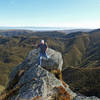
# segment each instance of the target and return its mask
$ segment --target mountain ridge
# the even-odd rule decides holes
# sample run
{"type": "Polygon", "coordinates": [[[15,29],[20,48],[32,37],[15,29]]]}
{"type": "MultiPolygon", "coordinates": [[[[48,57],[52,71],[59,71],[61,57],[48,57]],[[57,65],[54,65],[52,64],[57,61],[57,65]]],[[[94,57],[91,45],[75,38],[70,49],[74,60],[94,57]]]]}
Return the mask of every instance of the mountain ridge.
{"type": "Polygon", "coordinates": [[[47,61],[43,58],[44,61],[41,66],[36,65],[39,51],[38,50],[34,50],[30,51],[30,52],[24,61],[25,62],[23,62],[12,70],[10,77],[10,79],[6,93],[1,94],[0,99],[1,100],[17,100],[15,99],[22,100],[56,100],[79,100],[100,100],[100,99],[94,96],[90,97],[88,97],[74,93],[69,87],[59,76],[62,73],[60,73],[56,70],[62,70],[62,63],[61,63],[57,60],[58,58],[61,62],[63,60],[61,55],[60,52],[55,51],[49,48],[47,52],[50,57],[51,58],[47,61]],[[56,64],[61,67],[57,67],[57,65],[55,69],[55,64],[56,64]],[[53,70],[57,71],[57,73],[54,73],[53,70]],[[49,67],[49,70],[46,69],[49,67]],[[61,56],[60,58],[57,56],[61,56]],[[45,67],[46,65],[47,67],[47,68],[45,67]],[[51,72],[50,70],[51,68],[51,72]],[[49,65],[51,66],[48,66],[49,65]]]}
{"type": "Polygon", "coordinates": [[[99,84],[100,84],[98,80],[100,80],[99,68],[100,66],[100,32],[93,32],[92,34],[87,32],[75,33],[68,34],[68,37],[66,34],[60,33],[60,36],[59,33],[54,31],[52,35],[52,32],[47,33],[41,32],[36,35],[29,34],[28,36],[22,35],[15,36],[11,37],[7,37],[1,36],[0,39],[0,75],[3,75],[0,78],[1,81],[0,84],[3,88],[2,89],[7,85],[9,79],[8,76],[10,73],[13,67],[21,63],[24,59],[27,54],[30,50],[35,49],[34,44],[39,43],[40,43],[40,40],[43,39],[48,43],[49,47],[62,53],[64,61],[63,67],[64,81],[68,83],[71,87],[72,90],[76,92],[79,92],[88,96],[93,96],[95,93],[95,96],[100,97],[99,84]],[[70,69],[70,73],[69,73],[66,75],[70,77],[70,79],[64,74],[67,73],[70,69]],[[72,68],[79,68],[78,72],[74,69],[72,68]],[[93,85],[94,81],[96,82],[95,86],[93,85]],[[80,76],[84,77],[82,78],[82,80],[80,76]],[[81,86],[80,87],[80,82],[81,82],[81,86]],[[75,77],[79,77],[78,79],[75,77]],[[72,82],[70,80],[71,78],[72,82]],[[83,73],[82,75],[80,74],[83,73]],[[90,85],[87,84],[89,83],[90,85]],[[96,78],[95,76],[96,74],[96,78]],[[78,85],[79,87],[77,87],[78,85]],[[49,34],[51,35],[48,35],[49,34]],[[60,37],[61,36],[63,37],[60,37]],[[91,88],[92,87],[94,88],[91,88]],[[76,89],[77,88],[79,89],[76,89]]]}

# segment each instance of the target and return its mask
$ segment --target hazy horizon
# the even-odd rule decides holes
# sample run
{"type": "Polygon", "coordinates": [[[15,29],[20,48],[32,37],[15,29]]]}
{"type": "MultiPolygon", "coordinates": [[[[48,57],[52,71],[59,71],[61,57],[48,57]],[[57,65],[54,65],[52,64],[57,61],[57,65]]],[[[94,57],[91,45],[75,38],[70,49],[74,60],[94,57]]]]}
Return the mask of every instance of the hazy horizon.
{"type": "MultiPolygon", "coordinates": [[[[18,27],[12,26],[13,27],[5,26],[0,26],[0,30],[6,30],[13,29],[11,30],[16,29],[14,30],[18,29],[21,30],[19,29],[24,30],[41,30],[39,31],[44,30],[52,30],[50,31],[55,30],[94,30],[94,28],[82,28],[78,27],[77,28],[73,27],[49,27],[45,26],[44,28],[42,25],[42,27],[28,26],[21,26],[23,27],[19,26],[18,27]]],[[[95,28],[95,29],[99,29],[97,28],[95,28]]]]}

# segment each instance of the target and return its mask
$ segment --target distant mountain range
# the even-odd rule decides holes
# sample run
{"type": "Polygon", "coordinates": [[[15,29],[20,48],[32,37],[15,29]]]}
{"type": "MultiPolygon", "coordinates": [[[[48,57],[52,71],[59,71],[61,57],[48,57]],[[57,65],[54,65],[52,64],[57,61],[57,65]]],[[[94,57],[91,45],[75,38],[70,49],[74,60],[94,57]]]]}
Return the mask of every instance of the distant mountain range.
{"type": "Polygon", "coordinates": [[[26,30],[39,31],[59,31],[63,32],[67,34],[74,32],[79,32],[77,31],[85,32],[89,32],[94,29],[86,29],[76,28],[78,29],[73,28],[61,27],[0,27],[0,30],[26,30]]]}
{"type": "Polygon", "coordinates": [[[89,32],[95,29],[70,29],[68,30],[63,30],[63,32],[68,33],[66,34],[77,32],[89,32]]]}

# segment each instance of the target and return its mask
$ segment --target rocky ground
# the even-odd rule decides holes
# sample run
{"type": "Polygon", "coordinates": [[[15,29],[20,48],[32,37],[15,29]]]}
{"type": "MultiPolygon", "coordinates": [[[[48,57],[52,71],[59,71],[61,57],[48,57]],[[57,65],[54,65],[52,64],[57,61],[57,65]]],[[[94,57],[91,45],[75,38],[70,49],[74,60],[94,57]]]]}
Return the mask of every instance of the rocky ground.
{"type": "Polygon", "coordinates": [[[80,94],[77,94],[72,91],[69,87],[62,79],[62,72],[61,74],[62,69],[63,61],[61,53],[53,50],[49,48],[47,52],[50,57],[51,58],[47,60],[44,58],[43,57],[42,64],[43,65],[39,66],[37,64],[38,56],[39,52],[37,49],[30,51],[25,60],[19,65],[15,67],[12,71],[10,76],[10,80],[8,85],[6,89],[2,94],[1,92],[0,100],[100,100],[100,99],[94,96],[92,97],[87,97],[80,94]]]}

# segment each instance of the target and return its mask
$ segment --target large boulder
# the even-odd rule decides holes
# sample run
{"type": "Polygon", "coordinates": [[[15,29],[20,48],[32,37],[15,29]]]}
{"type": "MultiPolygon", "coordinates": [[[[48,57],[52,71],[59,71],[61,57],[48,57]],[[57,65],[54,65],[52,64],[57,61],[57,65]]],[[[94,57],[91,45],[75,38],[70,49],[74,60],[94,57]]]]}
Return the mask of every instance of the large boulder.
{"type": "MultiPolygon", "coordinates": [[[[12,81],[14,85],[16,82],[17,81],[13,79],[15,79],[19,80],[19,76],[22,77],[20,76],[33,65],[37,65],[38,64],[39,50],[40,49],[35,49],[31,51],[30,51],[28,55],[26,57],[24,61],[19,65],[13,69],[10,75],[10,81],[8,85],[8,88],[10,84],[10,88],[12,83],[12,81]],[[20,75],[18,74],[22,74],[21,75],[20,75]]],[[[63,60],[61,53],[49,48],[48,47],[47,53],[50,58],[47,60],[44,58],[43,57],[42,64],[41,66],[46,69],[49,70],[56,70],[54,69],[58,70],[57,69],[61,71],[62,70],[63,60]]]]}
{"type": "Polygon", "coordinates": [[[70,97],[69,98],[75,97],[76,95],[76,94],[72,92],[69,88],[67,84],[66,83],[66,87],[64,86],[60,80],[59,80],[52,74],[40,66],[36,66],[38,65],[34,66],[34,65],[30,67],[30,69],[25,72],[24,75],[23,75],[15,86],[16,88],[16,85],[19,86],[22,84],[25,84],[18,90],[17,94],[18,92],[17,96],[11,98],[11,100],[32,100],[37,97],[40,97],[40,100],[49,100],[47,99],[55,94],[54,90],[56,89],[54,88],[61,87],[69,94],[72,94],[68,96],[70,97]],[[34,79],[36,80],[33,80],[34,79]]]}
{"type": "MultiPolygon", "coordinates": [[[[63,70],[62,69],[62,67],[63,61],[61,53],[49,48],[48,47],[47,53],[49,57],[48,61],[47,59],[43,57],[41,66],[46,68],[47,69],[52,69],[50,70],[55,69],[63,70]]],[[[38,62],[39,53],[39,49],[34,49],[36,50],[32,50],[28,55],[26,58],[27,61],[28,59],[28,64],[34,64],[38,63],[37,60],[38,62]]]]}
{"type": "Polygon", "coordinates": [[[12,71],[10,76],[10,80],[6,90],[7,91],[7,95],[6,93],[2,95],[0,99],[0,100],[4,100],[6,98],[5,100],[51,100],[55,100],[56,97],[56,100],[100,100],[100,99],[99,99],[95,97],[91,97],[79,96],[71,90],[67,84],[62,81],[64,80],[60,80],[53,74],[48,70],[46,69],[52,69],[50,70],[57,69],[62,70],[62,67],[63,61],[61,53],[58,52],[51,49],[47,49],[49,50],[47,52],[50,57],[50,59],[48,61],[44,58],[43,57],[42,66],[37,65],[38,56],[39,52],[36,48],[35,50],[30,51],[30,52],[24,61],[19,65],[15,67],[12,71]],[[6,95],[8,97],[5,97],[6,95]]]}
{"type": "MultiPolygon", "coordinates": [[[[47,69],[52,69],[50,70],[57,69],[62,70],[62,67],[63,61],[61,53],[60,53],[49,48],[47,52],[50,58],[48,61],[44,58],[43,57],[42,66],[38,66],[37,63],[38,58],[39,54],[39,51],[37,49],[30,51],[28,55],[24,61],[19,65],[12,70],[10,77],[10,80],[7,89],[9,91],[16,87],[21,86],[17,91],[18,94],[17,95],[13,95],[10,99],[11,100],[17,100],[18,97],[18,100],[31,100],[36,97],[41,97],[42,99],[43,100],[50,100],[47,98],[54,96],[56,88],[64,89],[65,92],[66,90],[66,96],[68,93],[69,98],[72,98],[76,96],[76,94],[70,90],[69,86],[67,84],[63,84],[62,80],[57,79],[54,74],[50,73],[47,69]]],[[[57,94],[57,91],[56,92],[57,94]]]]}

